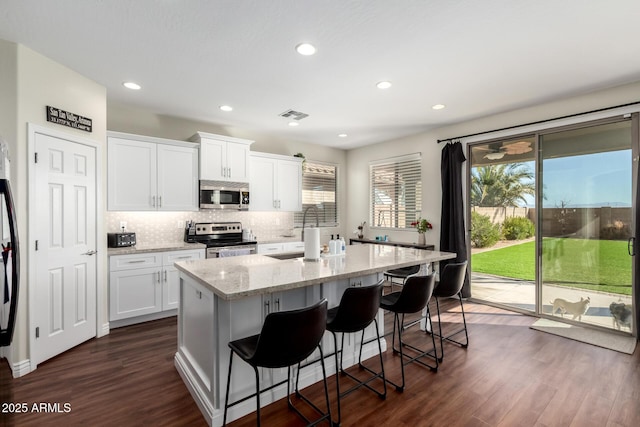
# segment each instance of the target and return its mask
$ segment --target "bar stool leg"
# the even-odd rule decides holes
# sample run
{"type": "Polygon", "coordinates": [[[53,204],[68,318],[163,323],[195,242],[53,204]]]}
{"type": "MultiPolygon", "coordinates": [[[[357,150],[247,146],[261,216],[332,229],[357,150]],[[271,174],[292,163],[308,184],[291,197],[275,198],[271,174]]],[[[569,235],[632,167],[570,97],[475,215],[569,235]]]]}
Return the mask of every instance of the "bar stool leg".
{"type": "Polygon", "coordinates": [[[225,404],[223,419],[223,425],[226,425],[227,416],[228,408],[228,404],[230,388],[231,374],[232,365],[233,357],[233,351],[231,351],[230,354],[227,383],[226,389],[225,404]]]}
{"type": "MultiPolygon", "coordinates": [[[[341,415],[340,392],[340,375],[342,372],[342,354],[340,358],[340,363],[338,360],[338,356],[337,337],[335,332],[331,331],[334,339],[334,352],[336,367],[336,378],[337,400],[338,414],[337,418],[337,422],[334,423],[332,420],[331,424],[334,425],[339,426],[341,421],[341,415]]],[[[342,343],[344,343],[344,333],[342,339],[342,343]]]]}

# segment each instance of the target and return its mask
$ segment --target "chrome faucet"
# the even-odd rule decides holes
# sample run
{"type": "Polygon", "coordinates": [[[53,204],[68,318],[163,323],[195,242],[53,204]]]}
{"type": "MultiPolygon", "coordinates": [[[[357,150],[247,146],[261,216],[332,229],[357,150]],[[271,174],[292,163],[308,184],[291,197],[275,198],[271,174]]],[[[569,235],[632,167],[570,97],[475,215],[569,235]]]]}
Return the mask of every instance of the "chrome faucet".
{"type": "Polygon", "coordinates": [[[316,206],[315,205],[311,205],[305,209],[303,216],[303,221],[301,237],[302,241],[304,241],[304,230],[306,223],[306,216],[309,209],[313,208],[315,212],[316,220],[316,227],[319,227],[319,214],[316,206]]]}

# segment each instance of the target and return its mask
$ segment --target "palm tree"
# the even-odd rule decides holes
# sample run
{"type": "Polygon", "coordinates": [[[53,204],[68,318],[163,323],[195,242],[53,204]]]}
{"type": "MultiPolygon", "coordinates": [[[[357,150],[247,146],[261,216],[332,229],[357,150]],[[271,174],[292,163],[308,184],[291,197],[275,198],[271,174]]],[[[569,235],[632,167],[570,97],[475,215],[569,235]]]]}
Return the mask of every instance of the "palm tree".
{"type": "Polygon", "coordinates": [[[526,202],[525,195],[535,195],[535,185],[533,180],[534,174],[525,163],[511,163],[509,164],[491,165],[476,168],[472,170],[471,185],[471,198],[472,206],[485,206],[494,207],[498,206],[509,207],[513,207],[518,206],[518,202],[526,202]]]}

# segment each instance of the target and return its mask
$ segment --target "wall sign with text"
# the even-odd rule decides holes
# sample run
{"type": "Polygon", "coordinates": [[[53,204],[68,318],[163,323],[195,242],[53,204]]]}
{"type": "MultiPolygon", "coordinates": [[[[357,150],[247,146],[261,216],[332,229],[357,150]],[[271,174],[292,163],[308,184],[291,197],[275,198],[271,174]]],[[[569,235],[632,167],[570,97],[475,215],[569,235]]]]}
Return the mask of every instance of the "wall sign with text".
{"type": "Polygon", "coordinates": [[[88,132],[92,132],[92,119],[59,109],[59,108],[48,106],[46,108],[46,113],[47,121],[50,122],[55,123],[88,132]]]}

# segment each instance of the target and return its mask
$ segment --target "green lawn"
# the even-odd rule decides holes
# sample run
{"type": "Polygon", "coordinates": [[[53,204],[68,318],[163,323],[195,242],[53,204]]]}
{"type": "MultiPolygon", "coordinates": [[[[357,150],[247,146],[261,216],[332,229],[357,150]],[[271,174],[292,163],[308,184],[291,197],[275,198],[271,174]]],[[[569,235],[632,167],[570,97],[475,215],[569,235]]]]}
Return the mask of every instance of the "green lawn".
{"type": "MultiPolygon", "coordinates": [[[[607,292],[631,295],[631,257],[627,254],[627,241],[545,238],[543,244],[542,274],[544,282],[607,292]]],[[[535,241],[520,244],[472,255],[472,271],[525,280],[535,280],[535,241]]]]}

